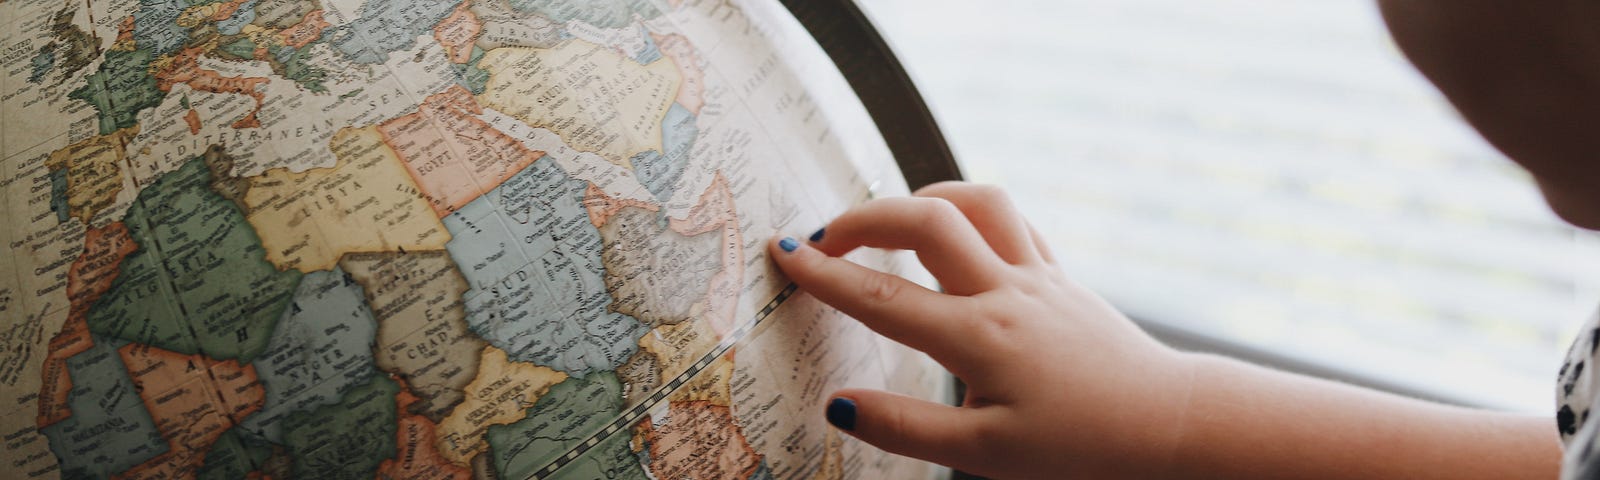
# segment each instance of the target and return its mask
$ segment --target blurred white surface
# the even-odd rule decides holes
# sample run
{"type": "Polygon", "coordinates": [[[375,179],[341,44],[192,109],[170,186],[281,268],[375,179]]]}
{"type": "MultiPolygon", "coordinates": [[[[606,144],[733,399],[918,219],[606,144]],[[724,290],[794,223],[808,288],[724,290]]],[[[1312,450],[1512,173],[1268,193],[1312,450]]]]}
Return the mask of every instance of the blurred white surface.
{"type": "Polygon", "coordinates": [[[1054,246],[1068,272],[1136,317],[1173,324],[1471,404],[1549,414],[1556,368],[1570,336],[1600,302],[1600,251],[1592,234],[1576,231],[1554,218],[1524,173],[1479,138],[1392,46],[1373,3],[1353,0],[1004,0],[973,2],[947,0],[860,0],[918,82],[972,180],[1004,185],[1054,246]]]}

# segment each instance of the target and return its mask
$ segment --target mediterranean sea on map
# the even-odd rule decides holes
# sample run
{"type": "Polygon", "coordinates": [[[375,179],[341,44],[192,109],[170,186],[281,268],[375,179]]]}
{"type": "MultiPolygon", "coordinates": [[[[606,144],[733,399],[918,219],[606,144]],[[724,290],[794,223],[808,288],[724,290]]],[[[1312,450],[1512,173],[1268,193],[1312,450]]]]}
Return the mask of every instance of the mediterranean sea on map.
{"type": "MultiPolygon", "coordinates": [[[[0,0],[0,362],[0,441],[6,478],[764,479],[933,478],[941,468],[876,450],[830,428],[820,411],[828,393],[843,387],[876,388],[942,401],[950,376],[925,356],[875,334],[794,288],[770,263],[764,245],[773,234],[804,235],[871,196],[905,195],[905,182],[867,113],[816,43],[775,0],[0,0]]],[[[908,253],[862,251],[850,259],[932,285],[908,253]]]]}

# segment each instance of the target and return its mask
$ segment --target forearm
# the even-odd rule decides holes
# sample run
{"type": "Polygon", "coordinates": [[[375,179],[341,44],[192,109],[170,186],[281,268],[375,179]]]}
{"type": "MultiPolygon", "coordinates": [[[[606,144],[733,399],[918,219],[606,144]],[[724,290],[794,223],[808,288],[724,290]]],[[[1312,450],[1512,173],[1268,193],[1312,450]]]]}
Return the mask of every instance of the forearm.
{"type": "Polygon", "coordinates": [[[1441,405],[1275,371],[1215,356],[1194,356],[1194,384],[1177,446],[1170,463],[1175,478],[1300,478],[1449,479],[1556,478],[1561,453],[1552,419],[1506,414],[1441,405]]]}

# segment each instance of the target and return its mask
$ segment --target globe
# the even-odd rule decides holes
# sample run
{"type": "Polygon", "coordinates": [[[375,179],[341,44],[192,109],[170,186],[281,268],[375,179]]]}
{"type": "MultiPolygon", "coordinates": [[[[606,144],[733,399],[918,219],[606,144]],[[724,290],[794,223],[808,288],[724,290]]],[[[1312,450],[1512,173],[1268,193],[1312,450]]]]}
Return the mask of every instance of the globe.
{"type": "MultiPolygon", "coordinates": [[[[919,478],[940,473],[929,465],[880,452],[828,427],[820,410],[830,391],[846,386],[884,389],[929,399],[945,398],[948,376],[937,365],[799,292],[767,260],[766,240],[776,234],[804,236],[844,210],[873,196],[905,194],[906,182],[868,113],[820,47],[778,3],[758,0],[116,0],[105,2],[0,1],[0,62],[5,72],[0,108],[0,241],[0,406],[1,457],[12,478],[696,478],[919,478]]],[[[903,253],[862,251],[851,260],[926,282],[928,277],[903,253]]]]}

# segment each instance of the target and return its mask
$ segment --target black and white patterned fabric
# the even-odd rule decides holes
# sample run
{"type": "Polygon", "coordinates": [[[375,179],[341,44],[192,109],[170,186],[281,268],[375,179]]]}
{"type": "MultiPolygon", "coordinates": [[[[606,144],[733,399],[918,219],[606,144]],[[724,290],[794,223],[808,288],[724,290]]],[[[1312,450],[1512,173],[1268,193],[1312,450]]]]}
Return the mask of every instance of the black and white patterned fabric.
{"type": "Polygon", "coordinates": [[[1562,472],[1562,480],[1600,480],[1600,457],[1596,456],[1596,438],[1600,422],[1589,422],[1591,411],[1600,410],[1600,406],[1594,403],[1600,396],[1596,390],[1600,385],[1596,383],[1595,372],[1600,367],[1597,363],[1597,347],[1600,347],[1600,313],[1596,313],[1586,324],[1573,343],[1560,370],[1557,385],[1557,425],[1565,450],[1562,472]]]}

